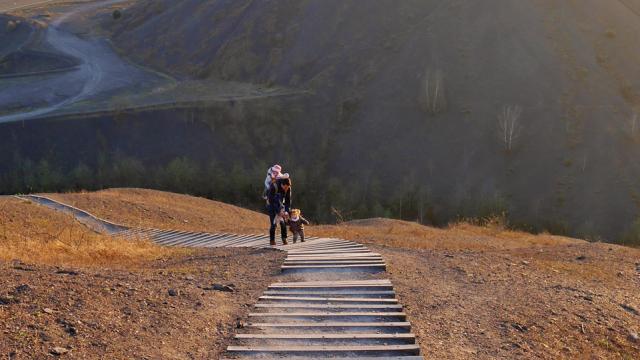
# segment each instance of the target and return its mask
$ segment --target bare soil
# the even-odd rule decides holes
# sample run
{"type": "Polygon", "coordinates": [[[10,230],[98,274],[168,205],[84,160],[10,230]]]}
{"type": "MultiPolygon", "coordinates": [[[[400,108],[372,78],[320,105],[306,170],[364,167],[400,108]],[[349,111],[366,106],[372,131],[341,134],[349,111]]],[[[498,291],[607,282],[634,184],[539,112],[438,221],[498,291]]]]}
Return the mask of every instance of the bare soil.
{"type": "MultiPolygon", "coordinates": [[[[284,254],[274,251],[239,249],[181,249],[160,247],[146,240],[126,241],[94,233],[67,215],[33,203],[11,197],[0,197],[0,359],[43,359],[51,356],[55,348],[66,353],[64,358],[101,359],[214,359],[225,349],[237,323],[242,322],[250,307],[278,272],[284,254]],[[233,285],[235,292],[209,291],[213,284],[233,285]]],[[[162,222],[165,214],[154,209],[158,223],[162,222]]],[[[156,202],[153,197],[148,197],[150,205],[156,202]]],[[[114,210],[122,207],[113,202],[114,210]]]]}
{"type": "Polygon", "coordinates": [[[107,268],[55,267],[15,262],[0,262],[0,357],[12,359],[40,359],[49,357],[54,348],[59,347],[69,351],[64,358],[80,359],[217,359],[226,346],[238,323],[242,322],[251,305],[279,271],[282,254],[274,251],[232,249],[215,249],[153,261],[143,268],[128,271],[107,268]],[[235,293],[207,290],[215,283],[235,286],[235,293]]]}
{"type": "Polygon", "coordinates": [[[640,250],[621,246],[543,234],[537,235],[508,230],[498,224],[481,227],[461,222],[446,229],[426,227],[415,223],[385,219],[369,219],[355,221],[336,226],[318,226],[309,232],[322,236],[334,236],[358,241],[381,253],[389,266],[388,271],[404,306],[427,359],[502,359],[525,358],[556,359],[636,359],[640,357],[640,341],[634,340],[640,331],[640,250]]]}
{"type": "Polygon", "coordinates": [[[556,359],[638,359],[640,355],[640,343],[631,338],[640,331],[640,274],[634,261],[640,261],[640,252],[603,244],[585,244],[581,245],[562,245],[541,250],[465,251],[413,250],[385,247],[373,247],[383,254],[389,265],[389,271],[401,301],[405,307],[427,359],[502,359],[525,358],[556,359]]]}

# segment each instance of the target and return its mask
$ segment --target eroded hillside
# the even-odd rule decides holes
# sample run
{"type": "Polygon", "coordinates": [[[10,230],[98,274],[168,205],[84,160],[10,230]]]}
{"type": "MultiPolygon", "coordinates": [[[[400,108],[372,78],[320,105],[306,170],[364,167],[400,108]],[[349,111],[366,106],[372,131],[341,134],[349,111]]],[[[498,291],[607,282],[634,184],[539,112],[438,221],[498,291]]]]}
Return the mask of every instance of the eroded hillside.
{"type": "MultiPolygon", "coordinates": [[[[115,20],[110,8],[87,21],[100,23],[122,55],[180,78],[219,79],[286,88],[304,95],[268,99],[217,97],[213,103],[197,102],[184,108],[110,112],[90,119],[3,125],[5,192],[128,186],[157,187],[217,198],[259,208],[259,179],[269,163],[282,162],[296,178],[298,205],[323,222],[381,215],[439,225],[458,218],[507,213],[511,224],[525,229],[630,243],[640,241],[638,214],[640,134],[636,110],[640,101],[637,35],[640,30],[639,1],[612,1],[442,1],[356,1],[143,1],[119,6],[122,15],[115,20]],[[246,192],[229,194],[218,175],[230,172],[246,192]],[[177,163],[190,171],[177,184],[164,180],[177,163]],[[35,172],[52,171],[58,181],[39,183],[35,172]],[[104,174],[95,182],[75,175],[89,172],[104,174]]],[[[188,91],[206,93],[207,88],[194,88],[188,91]]]]}
{"type": "MultiPolygon", "coordinates": [[[[640,57],[636,39],[640,26],[635,0],[566,2],[536,0],[515,2],[495,1],[372,1],[363,6],[361,1],[219,1],[199,2],[144,1],[125,11],[123,21],[109,23],[117,46],[129,50],[135,60],[178,74],[278,84],[313,89],[317,95],[304,101],[309,110],[295,119],[316,131],[310,158],[322,159],[321,165],[357,192],[357,197],[389,207],[388,197],[377,193],[392,180],[405,190],[392,189],[396,208],[403,198],[408,205],[403,217],[425,219],[430,206],[435,221],[458,214],[479,214],[488,206],[508,210],[515,222],[531,223],[534,227],[595,237],[619,238],[636,218],[636,194],[639,188],[637,159],[640,149],[633,125],[640,75],[635,64],[640,57]],[[497,116],[507,107],[522,108],[522,116],[514,127],[519,136],[507,145],[499,135],[497,116]]],[[[353,201],[338,198],[331,205],[353,209],[353,201]]],[[[293,162],[304,155],[288,155],[293,162]]],[[[309,149],[290,139],[299,149],[309,149]]]]}

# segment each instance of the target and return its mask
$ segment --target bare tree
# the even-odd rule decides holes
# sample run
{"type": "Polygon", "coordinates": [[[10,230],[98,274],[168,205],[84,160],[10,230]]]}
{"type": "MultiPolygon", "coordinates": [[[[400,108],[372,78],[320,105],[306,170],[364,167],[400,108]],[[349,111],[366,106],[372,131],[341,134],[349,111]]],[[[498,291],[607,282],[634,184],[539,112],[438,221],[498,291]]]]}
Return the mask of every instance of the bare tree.
{"type": "Polygon", "coordinates": [[[512,152],[521,134],[522,130],[521,118],[522,112],[522,107],[515,105],[504,105],[497,118],[498,122],[497,130],[497,134],[505,152],[509,153],[512,152]]]}
{"type": "Polygon", "coordinates": [[[637,112],[634,111],[630,118],[627,120],[626,129],[625,129],[628,135],[632,140],[636,141],[640,139],[640,120],[637,112]]]}
{"type": "Polygon", "coordinates": [[[444,83],[444,75],[442,71],[438,70],[432,71],[428,69],[425,71],[424,82],[424,102],[427,110],[431,115],[435,115],[444,111],[447,105],[446,101],[444,83]]]}

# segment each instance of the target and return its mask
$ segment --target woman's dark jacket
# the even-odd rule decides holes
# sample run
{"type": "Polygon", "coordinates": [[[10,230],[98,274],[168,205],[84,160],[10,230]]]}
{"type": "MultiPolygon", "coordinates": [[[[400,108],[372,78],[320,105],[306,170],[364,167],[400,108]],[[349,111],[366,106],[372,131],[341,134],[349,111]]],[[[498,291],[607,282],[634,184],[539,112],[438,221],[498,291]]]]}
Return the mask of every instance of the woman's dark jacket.
{"type": "Polygon", "coordinates": [[[286,212],[290,212],[291,202],[291,188],[286,192],[282,189],[280,180],[275,183],[270,185],[267,195],[268,201],[268,207],[269,211],[276,214],[280,212],[283,207],[286,212]]]}

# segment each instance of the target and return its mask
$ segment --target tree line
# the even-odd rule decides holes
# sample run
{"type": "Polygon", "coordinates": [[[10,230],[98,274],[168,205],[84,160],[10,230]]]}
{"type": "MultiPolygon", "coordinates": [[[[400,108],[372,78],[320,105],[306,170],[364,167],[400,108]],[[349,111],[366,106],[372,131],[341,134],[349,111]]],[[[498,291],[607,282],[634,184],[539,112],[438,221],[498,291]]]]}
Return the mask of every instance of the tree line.
{"type": "MultiPolygon", "coordinates": [[[[74,166],[65,168],[46,158],[35,161],[27,158],[15,158],[13,166],[0,173],[0,194],[13,194],[47,192],[90,191],[119,187],[135,187],[155,189],[204,197],[259,211],[264,211],[264,203],[261,197],[263,182],[269,164],[258,162],[249,167],[239,163],[229,167],[217,162],[201,163],[187,157],[177,157],[161,164],[146,164],[139,159],[129,156],[118,156],[108,157],[99,154],[97,161],[92,164],[79,162],[74,166]]],[[[497,217],[509,225],[510,204],[507,199],[498,195],[464,199],[453,205],[443,204],[443,200],[436,198],[431,190],[418,184],[409,177],[392,189],[371,176],[364,183],[357,180],[349,181],[335,177],[326,177],[300,166],[296,170],[293,178],[294,206],[302,208],[305,216],[317,223],[336,223],[362,218],[382,217],[406,220],[428,225],[443,226],[452,220],[471,219],[479,223],[494,221],[497,217]]],[[[568,228],[557,229],[531,224],[510,222],[510,227],[535,232],[546,231],[567,236],[568,228]]],[[[615,241],[630,245],[640,245],[640,221],[635,223],[625,235],[615,241]]]]}

